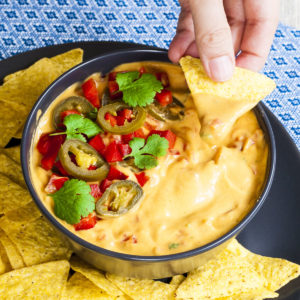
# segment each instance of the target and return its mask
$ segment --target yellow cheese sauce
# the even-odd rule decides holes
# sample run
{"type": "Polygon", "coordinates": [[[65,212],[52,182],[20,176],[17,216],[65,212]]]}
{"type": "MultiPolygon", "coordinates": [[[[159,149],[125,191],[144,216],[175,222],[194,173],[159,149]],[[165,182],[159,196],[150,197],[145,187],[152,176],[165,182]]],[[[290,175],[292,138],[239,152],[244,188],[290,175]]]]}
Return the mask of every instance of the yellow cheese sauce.
{"type": "MultiPolygon", "coordinates": [[[[159,159],[159,166],[146,171],[150,179],[143,188],[144,196],[139,206],[134,210],[118,218],[99,220],[94,228],[87,230],[75,231],[73,226],[59,219],[61,223],[78,236],[96,245],[112,251],[138,255],[163,255],[190,250],[208,243],[220,237],[234,227],[251,210],[261,190],[265,175],[268,150],[263,134],[253,112],[247,112],[226,129],[226,135],[222,136],[222,142],[212,143],[210,136],[201,131],[201,117],[191,96],[187,95],[187,88],[184,77],[180,67],[165,63],[145,62],[122,65],[115,70],[137,70],[143,65],[149,70],[167,71],[170,81],[170,86],[176,96],[185,102],[185,117],[182,121],[162,122],[156,122],[153,118],[160,130],[170,129],[177,135],[175,151],[159,159]]],[[[34,138],[31,163],[31,175],[36,191],[47,208],[53,213],[53,200],[44,191],[51,174],[40,167],[41,154],[37,151],[36,145],[42,133],[53,131],[52,112],[55,106],[61,101],[72,95],[79,95],[80,82],[67,89],[54,101],[40,119],[34,138]]],[[[94,74],[93,78],[97,79],[100,96],[106,84],[106,80],[101,78],[98,74],[94,74]]],[[[135,177],[129,168],[118,165],[119,169],[129,176],[130,180],[136,181],[135,177]]],[[[228,123],[232,112],[230,106],[224,106],[228,123]]],[[[213,116],[218,108],[211,105],[210,109],[213,116]]],[[[204,117],[209,118],[209,110],[204,117]]]]}

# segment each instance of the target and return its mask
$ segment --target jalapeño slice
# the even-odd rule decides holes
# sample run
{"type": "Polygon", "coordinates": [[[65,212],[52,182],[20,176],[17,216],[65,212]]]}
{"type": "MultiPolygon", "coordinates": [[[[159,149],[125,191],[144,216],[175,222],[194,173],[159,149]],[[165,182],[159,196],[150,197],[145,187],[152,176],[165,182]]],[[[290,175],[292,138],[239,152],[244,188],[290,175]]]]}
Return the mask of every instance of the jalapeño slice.
{"type": "Polygon", "coordinates": [[[53,115],[53,122],[55,127],[58,128],[61,123],[61,113],[65,111],[71,110],[75,110],[79,112],[81,114],[85,116],[86,116],[90,113],[92,113],[95,109],[91,103],[89,101],[82,97],[78,96],[71,96],[66,99],[60,103],[54,108],[53,115]]]}
{"type": "Polygon", "coordinates": [[[78,179],[89,181],[93,181],[105,179],[109,171],[109,165],[99,154],[93,147],[83,141],[70,139],[65,141],[61,148],[59,152],[59,158],[62,165],[68,174],[78,179]],[[82,157],[81,161],[78,157],[75,157],[77,165],[71,160],[70,154],[74,154],[82,157]],[[95,169],[88,169],[90,165],[97,168],[95,169]],[[88,162],[90,162],[89,166],[85,165],[88,162]],[[78,164],[79,160],[82,163],[78,164]]]}
{"type": "Polygon", "coordinates": [[[104,193],[101,197],[96,204],[96,211],[100,216],[109,217],[117,217],[122,215],[128,212],[134,208],[138,204],[141,199],[143,195],[143,191],[141,187],[136,182],[129,180],[122,180],[114,183],[106,189],[104,193]]]}
{"type": "Polygon", "coordinates": [[[133,132],[140,128],[144,124],[146,117],[146,113],[144,109],[138,106],[133,108],[124,103],[120,102],[109,104],[100,108],[98,112],[97,118],[97,122],[102,128],[105,131],[116,134],[128,134],[133,132]],[[125,121],[124,125],[118,126],[119,125],[112,126],[109,121],[105,120],[105,115],[108,113],[114,116],[117,116],[117,111],[128,108],[126,109],[132,109],[134,117],[131,122],[125,121]]]}

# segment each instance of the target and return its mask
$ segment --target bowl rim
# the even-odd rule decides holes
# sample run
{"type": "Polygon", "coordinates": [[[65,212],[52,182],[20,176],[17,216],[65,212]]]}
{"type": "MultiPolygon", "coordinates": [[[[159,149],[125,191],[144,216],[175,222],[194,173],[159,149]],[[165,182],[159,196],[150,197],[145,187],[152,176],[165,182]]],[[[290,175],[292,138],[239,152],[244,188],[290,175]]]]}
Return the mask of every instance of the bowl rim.
{"type": "Polygon", "coordinates": [[[205,245],[189,250],[172,254],[153,256],[149,256],[129,254],[114,251],[103,248],[87,241],[70,231],[54,217],[54,216],[46,207],[38,196],[32,183],[30,178],[30,164],[27,160],[26,144],[29,143],[31,149],[34,134],[31,138],[29,130],[33,121],[36,124],[36,113],[39,109],[40,103],[44,102],[47,95],[55,86],[75,71],[82,68],[88,64],[98,60],[108,58],[115,55],[124,55],[129,52],[152,54],[155,62],[155,55],[165,55],[168,63],[167,50],[160,50],[132,48],[134,49],[125,49],[108,52],[83,62],[67,71],[50,84],[40,96],[31,110],[26,121],[23,132],[23,137],[21,141],[21,163],[23,175],[27,186],[32,197],[35,203],[43,214],[54,227],[73,241],[86,248],[97,253],[119,259],[133,262],[136,261],[153,262],[151,263],[184,259],[201,254],[218,246],[238,234],[253,218],[262,206],[271,187],[275,172],[276,160],[276,151],[274,134],[269,120],[264,109],[264,105],[260,102],[254,109],[256,115],[260,114],[260,123],[265,127],[267,135],[267,142],[269,146],[269,151],[267,167],[268,174],[265,178],[260,194],[251,210],[246,214],[240,222],[229,231],[217,239],[205,245]]]}

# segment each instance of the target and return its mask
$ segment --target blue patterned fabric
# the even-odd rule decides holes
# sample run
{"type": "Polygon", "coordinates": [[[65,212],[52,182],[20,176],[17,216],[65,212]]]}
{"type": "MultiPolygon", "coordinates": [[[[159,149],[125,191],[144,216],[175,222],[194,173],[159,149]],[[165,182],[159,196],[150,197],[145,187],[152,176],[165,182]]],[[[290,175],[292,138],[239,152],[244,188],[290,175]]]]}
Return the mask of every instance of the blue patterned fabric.
{"type": "MultiPolygon", "coordinates": [[[[168,47],[175,33],[180,6],[177,0],[0,0],[0,60],[21,52],[40,47],[67,42],[93,40],[104,41],[128,41],[166,48],[168,47]]],[[[277,30],[268,60],[263,71],[268,76],[276,81],[278,88],[265,100],[266,104],[285,126],[299,148],[300,148],[300,45],[300,31],[280,24],[277,30]]]]}

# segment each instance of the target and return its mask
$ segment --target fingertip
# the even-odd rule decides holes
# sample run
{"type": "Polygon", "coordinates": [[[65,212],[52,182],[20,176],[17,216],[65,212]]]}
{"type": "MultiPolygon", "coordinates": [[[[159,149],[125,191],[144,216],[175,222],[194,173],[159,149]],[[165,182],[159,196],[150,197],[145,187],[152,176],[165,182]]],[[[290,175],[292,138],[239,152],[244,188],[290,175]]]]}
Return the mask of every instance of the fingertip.
{"type": "Polygon", "coordinates": [[[236,62],[237,67],[243,68],[257,72],[261,70],[264,66],[265,62],[265,58],[249,53],[243,52],[237,57],[236,62]]]}

